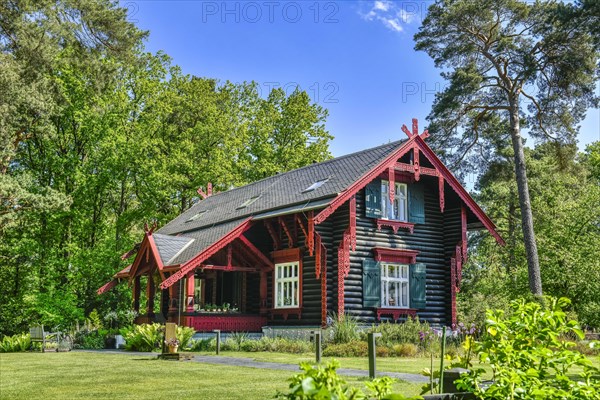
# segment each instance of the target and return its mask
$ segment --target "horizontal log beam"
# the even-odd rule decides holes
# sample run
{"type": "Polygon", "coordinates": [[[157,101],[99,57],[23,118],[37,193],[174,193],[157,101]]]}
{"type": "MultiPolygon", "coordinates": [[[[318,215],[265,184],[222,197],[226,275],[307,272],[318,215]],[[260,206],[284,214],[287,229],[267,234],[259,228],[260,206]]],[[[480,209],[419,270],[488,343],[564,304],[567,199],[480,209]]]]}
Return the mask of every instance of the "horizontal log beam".
{"type": "Polygon", "coordinates": [[[216,265],[208,264],[204,265],[204,264],[200,266],[200,269],[205,270],[217,270],[229,272],[257,272],[260,271],[256,268],[247,267],[235,266],[228,266],[216,265]]]}
{"type": "MultiPolygon", "coordinates": [[[[395,166],[395,170],[403,172],[406,172],[415,173],[415,170],[414,165],[405,163],[396,163],[395,166]]],[[[422,167],[422,165],[419,169],[420,174],[431,176],[436,176],[436,177],[440,175],[438,171],[434,168],[422,167]]]]}

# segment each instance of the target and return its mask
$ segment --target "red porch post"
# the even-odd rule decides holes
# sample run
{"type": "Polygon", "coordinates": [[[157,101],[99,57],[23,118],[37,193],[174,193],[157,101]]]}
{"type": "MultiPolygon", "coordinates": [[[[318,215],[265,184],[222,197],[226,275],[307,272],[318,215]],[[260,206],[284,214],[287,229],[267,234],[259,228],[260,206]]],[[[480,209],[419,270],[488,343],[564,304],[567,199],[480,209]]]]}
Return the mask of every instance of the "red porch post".
{"type": "Polygon", "coordinates": [[[193,312],[194,310],[194,297],[195,287],[194,270],[193,270],[188,273],[186,277],[187,281],[187,292],[186,311],[189,312],[193,312]]]}
{"type": "Polygon", "coordinates": [[[169,294],[169,305],[168,312],[171,316],[171,314],[176,314],[178,310],[178,294],[177,289],[178,289],[177,285],[173,285],[168,288],[169,294]]]}
{"type": "Polygon", "coordinates": [[[153,317],[154,315],[154,303],[155,289],[154,280],[151,274],[148,275],[147,284],[147,313],[148,317],[153,317]]]}
{"type": "Polygon", "coordinates": [[[262,270],[260,273],[260,293],[259,291],[260,299],[260,313],[263,314],[267,312],[267,275],[266,271],[262,270]]]}
{"type": "Polygon", "coordinates": [[[140,300],[140,276],[136,276],[134,280],[133,287],[133,308],[136,313],[139,314],[140,300]]]}

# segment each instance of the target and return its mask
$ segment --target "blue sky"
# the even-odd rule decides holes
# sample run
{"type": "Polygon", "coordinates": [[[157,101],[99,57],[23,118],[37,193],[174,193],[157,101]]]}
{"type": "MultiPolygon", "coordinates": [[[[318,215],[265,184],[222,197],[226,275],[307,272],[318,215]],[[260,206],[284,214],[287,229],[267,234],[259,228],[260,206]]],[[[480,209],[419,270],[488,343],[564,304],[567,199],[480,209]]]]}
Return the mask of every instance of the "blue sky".
{"type": "MultiPolygon", "coordinates": [[[[412,117],[418,118],[422,129],[434,98],[434,92],[442,90],[444,83],[428,55],[414,50],[413,36],[425,15],[429,1],[228,1],[137,1],[121,1],[121,5],[129,9],[129,20],[151,33],[146,48],[153,52],[161,50],[173,58],[173,63],[180,65],[185,73],[235,82],[256,80],[266,95],[271,87],[283,87],[290,92],[298,85],[309,93],[313,100],[329,110],[327,128],[335,138],[330,147],[333,154],[338,156],[405,137],[399,128],[404,124],[410,126],[412,117]]],[[[590,110],[581,130],[580,147],[600,139],[600,110],[590,110]]]]}

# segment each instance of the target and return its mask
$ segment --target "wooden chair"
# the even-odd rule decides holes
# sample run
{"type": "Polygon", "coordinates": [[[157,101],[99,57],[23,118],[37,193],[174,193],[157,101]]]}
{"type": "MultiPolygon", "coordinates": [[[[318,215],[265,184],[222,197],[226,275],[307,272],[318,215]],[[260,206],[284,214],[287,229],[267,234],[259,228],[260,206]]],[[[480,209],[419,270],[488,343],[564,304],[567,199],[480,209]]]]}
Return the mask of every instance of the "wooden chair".
{"type": "Polygon", "coordinates": [[[45,332],[42,324],[38,326],[34,326],[29,329],[31,340],[32,343],[37,342],[41,342],[41,351],[45,352],[46,347],[46,343],[50,343],[54,342],[57,344],[57,348],[53,351],[58,351],[58,346],[60,339],[60,333],[57,332],[53,333],[49,332],[45,332]]]}

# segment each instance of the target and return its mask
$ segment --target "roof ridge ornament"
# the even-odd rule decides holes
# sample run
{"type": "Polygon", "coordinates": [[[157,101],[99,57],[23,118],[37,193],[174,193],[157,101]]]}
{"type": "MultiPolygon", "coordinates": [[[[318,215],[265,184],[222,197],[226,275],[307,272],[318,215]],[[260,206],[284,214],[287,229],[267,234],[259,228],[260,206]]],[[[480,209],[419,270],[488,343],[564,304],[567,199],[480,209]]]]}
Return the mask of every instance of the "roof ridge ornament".
{"type": "Polygon", "coordinates": [[[156,230],[157,226],[157,219],[153,220],[152,224],[149,228],[149,226],[147,222],[144,223],[144,230],[147,235],[152,235],[152,233],[156,230]]]}
{"type": "Polygon", "coordinates": [[[197,189],[197,192],[202,198],[204,200],[212,195],[212,191],[213,187],[211,182],[208,182],[207,187],[207,192],[205,193],[201,187],[197,189]]]}
{"type": "Polygon", "coordinates": [[[430,136],[427,129],[426,129],[419,135],[418,130],[418,119],[414,118],[412,120],[412,132],[408,129],[406,125],[402,124],[401,130],[407,135],[409,139],[416,135],[421,136],[420,137],[424,140],[430,136]]]}

